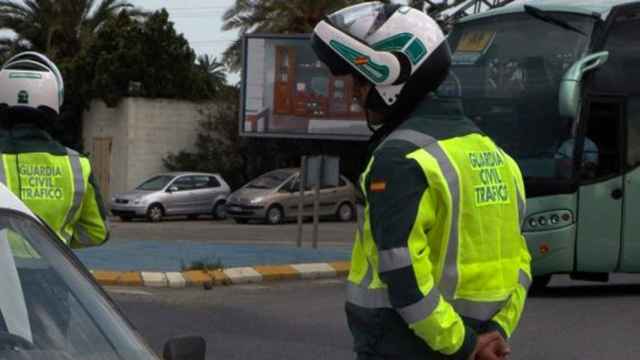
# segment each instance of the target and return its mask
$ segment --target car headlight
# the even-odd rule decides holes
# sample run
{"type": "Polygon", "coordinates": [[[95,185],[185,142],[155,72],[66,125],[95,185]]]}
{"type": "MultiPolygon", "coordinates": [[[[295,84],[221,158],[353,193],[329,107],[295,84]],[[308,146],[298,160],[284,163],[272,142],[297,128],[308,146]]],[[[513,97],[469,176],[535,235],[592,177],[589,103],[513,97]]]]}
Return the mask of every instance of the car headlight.
{"type": "Polygon", "coordinates": [[[256,198],[255,198],[251,200],[250,201],[251,204],[257,204],[263,201],[265,199],[262,197],[258,197],[256,198]]]}
{"type": "Polygon", "coordinates": [[[143,198],[138,198],[136,199],[135,199],[131,202],[135,205],[138,205],[142,204],[143,200],[143,198]]]}

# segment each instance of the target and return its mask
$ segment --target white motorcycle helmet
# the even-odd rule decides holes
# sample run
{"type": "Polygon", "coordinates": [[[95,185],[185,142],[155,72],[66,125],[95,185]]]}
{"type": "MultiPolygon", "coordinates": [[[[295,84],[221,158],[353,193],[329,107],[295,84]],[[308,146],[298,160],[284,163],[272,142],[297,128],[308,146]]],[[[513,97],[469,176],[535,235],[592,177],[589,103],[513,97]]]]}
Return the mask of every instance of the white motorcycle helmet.
{"type": "Polygon", "coordinates": [[[0,69],[0,105],[28,110],[29,108],[51,113],[59,114],[64,98],[64,85],[62,77],[56,65],[45,56],[35,52],[23,52],[9,59],[0,69]]]}
{"type": "Polygon", "coordinates": [[[317,56],[330,70],[334,76],[354,75],[367,81],[373,86],[367,97],[366,108],[384,114],[402,114],[408,112],[429,93],[437,89],[447,76],[451,61],[451,54],[444,34],[436,22],[425,13],[408,6],[393,4],[386,4],[376,1],[351,6],[330,15],[317,24],[313,32],[312,46],[317,56]]]}

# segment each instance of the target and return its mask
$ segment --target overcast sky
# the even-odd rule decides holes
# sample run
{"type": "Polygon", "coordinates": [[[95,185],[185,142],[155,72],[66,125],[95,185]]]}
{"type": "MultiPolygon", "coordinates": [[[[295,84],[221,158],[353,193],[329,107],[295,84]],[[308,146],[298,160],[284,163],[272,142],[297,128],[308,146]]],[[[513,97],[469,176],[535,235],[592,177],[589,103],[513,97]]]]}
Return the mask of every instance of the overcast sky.
{"type": "MultiPolygon", "coordinates": [[[[233,32],[224,32],[221,30],[222,24],[222,16],[225,11],[232,6],[235,0],[128,0],[135,5],[150,10],[159,9],[163,7],[169,11],[171,21],[173,21],[178,32],[184,33],[191,45],[198,54],[207,54],[219,57],[229,44],[237,37],[237,33],[233,32]]],[[[238,79],[237,75],[230,75],[229,80],[235,83],[238,79]]],[[[406,3],[406,0],[400,0],[396,1],[406,3]]]]}
{"type": "MultiPolygon", "coordinates": [[[[207,54],[220,58],[222,53],[233,40],[237,37],[237,33],[233,32],[224,32],[221,30],[222,24],[222,16],[225,11],[232,6],[235,0],[129,0],[133,5],[149,10],[156,10],[164,7],[170,12],[170,19],[175,25],[178,32],[183,33],[194,49],[199,54],[207,54]]],[[[231,82],[236,82],[238,78],[235,74],[230,77],[231,82]]],[[[398,0],[397,2],[406,2],[406,0],[398,0]]],[[[4,35],[4,32],[0,31],[0,36],[4,35]]]]}

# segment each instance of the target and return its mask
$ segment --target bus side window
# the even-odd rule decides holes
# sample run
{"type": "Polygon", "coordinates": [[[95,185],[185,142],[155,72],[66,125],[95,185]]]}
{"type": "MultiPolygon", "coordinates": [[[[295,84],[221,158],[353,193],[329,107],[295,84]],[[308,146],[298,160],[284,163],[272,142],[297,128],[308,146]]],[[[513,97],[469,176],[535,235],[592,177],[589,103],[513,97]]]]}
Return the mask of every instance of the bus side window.
{"type": "Polygon", "coordinates": [[[610,56],[606,63],[600,68],[594,71],[590,88],[590,93],[604,96],[592,100],[588,110],[591,114],[587,120],[587,135],[601,148],[597,172],[593,175],[599,178],[621,172],[624,164],[625,168],[634,167],[640,165],[640,40],[638,33],[640,29],[640,14],[636,9],[620,14],[613,22],[604,44],[604,50],[609,51],[610,56]]]}
{"type": "Polygon", "coordinates": [[[623,102],[618,100],[604,100],[594,99],[586,103],[589,108],[587,113],[585,134],[582,149],[582,161],[580,165],[580,175],[583,180],[587,180],[599,178],[606,178],[621,173],[622,167],[622,146],[623,142],[621,137],[622,131],[623,102]]]}
{"type": "MultiPolygon", "coordinates": [[[[628,98],[627,105],[627,110],[626,114],[627,118],[627,150],[626,163],[627,169],[632,169],[640,166],[640,96],[632,96],[628,98]]],[[[640,84],[638,84],[639,88],[640,84]]]]}

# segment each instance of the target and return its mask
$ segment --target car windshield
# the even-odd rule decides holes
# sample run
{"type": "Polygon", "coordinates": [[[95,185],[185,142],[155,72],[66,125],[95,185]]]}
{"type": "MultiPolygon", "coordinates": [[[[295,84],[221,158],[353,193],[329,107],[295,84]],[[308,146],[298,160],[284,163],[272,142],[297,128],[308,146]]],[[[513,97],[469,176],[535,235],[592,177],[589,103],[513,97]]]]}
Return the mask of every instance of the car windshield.
{"type": "MultiPolygon", "coordinates": [[[[483,18],[458,24],[449,37],[453,63],[449,76],[437,92],[440,98],[455,104],[455,108],[473,121],[500,146],[518,161],[525,177],[534,178],[565,178],[572,168],[570,159],[572,152],[562,150],[570,147],[572,123],[559,115],[558,106],[559,85],[563,75],[573,63],[587,54],[590,37],[548,22],[542,21],[526,13],[520,13],[483,18]]],[[[587,34],[591,34],[595,20],[591,17],[574,14],[554,12],[548,14],[587,34]]]]}
{"type": "Polygon", "coordinates": [[[97,287],[88,280],[87,273],[80,271],[80,264],[46,228],[27,216],[9,210],[0,210],[0,282],[2,290],[0,294],[0,359],[100,359],[104,360],[119,359],[157,359],[130,328],[97,287]]]}
{"type": "Polygon", "coordinates": [[[250,182],[246,187],[256,189],[273,189],[279,186],[293,174],[291,171],[280,170],[276,171],[270,172],[259,177],[250,182]]]}
{"type": "Polygon", "coordinates": [[[169,182],[174,178],[174,176],[166,175],[160,175],[151,178],[145,181],[135,189],[146,191],[156,191],[164,189],[169,182]]]}

